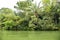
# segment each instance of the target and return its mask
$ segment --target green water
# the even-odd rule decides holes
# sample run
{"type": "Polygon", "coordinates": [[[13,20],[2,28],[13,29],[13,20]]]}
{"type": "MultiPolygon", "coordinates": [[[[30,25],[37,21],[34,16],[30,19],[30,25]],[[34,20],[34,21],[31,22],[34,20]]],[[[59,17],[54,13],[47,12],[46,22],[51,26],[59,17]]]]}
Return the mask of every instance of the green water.
{"type": "Polygon", "coordinates": [[[56,31],[0,31],[0,40],[60,40],[60,33],[59,35],[60,32],[56,31]]]}

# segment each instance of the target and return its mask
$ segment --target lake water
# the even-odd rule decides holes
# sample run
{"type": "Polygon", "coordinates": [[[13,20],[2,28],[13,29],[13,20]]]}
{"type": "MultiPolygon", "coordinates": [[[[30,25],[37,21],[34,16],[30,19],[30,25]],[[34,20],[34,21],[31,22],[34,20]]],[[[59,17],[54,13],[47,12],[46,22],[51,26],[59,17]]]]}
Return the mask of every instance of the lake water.
{"type": "Polygon", "coordinates": [[[60,32],[58,31],[0,31],[0,40],[60,40],[60,32]]]}

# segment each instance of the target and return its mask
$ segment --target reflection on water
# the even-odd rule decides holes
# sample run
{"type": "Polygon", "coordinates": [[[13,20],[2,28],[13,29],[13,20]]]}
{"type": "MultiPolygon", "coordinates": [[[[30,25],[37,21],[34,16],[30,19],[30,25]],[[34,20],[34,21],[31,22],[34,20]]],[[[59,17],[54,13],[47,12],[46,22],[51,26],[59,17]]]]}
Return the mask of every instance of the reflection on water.
{"type": "Polygon", "coordinates": [[[58,34],[59,34],[58,36],[58,40],[60,40],[60,32],[60,30],[58,34]]]}
{"type": "Polygon", "coordinates": [[[0,31],[0,40],[59,40],[60,35],[59,34],[60,32],[56,31],[48,31],[50,32],[46,31],[0,31]]]}
{"type": "Polygon", "coordinates": [[[27,40],[28,34],[28,32],[26,31],[4,31],[4,35],[3,33],[4,37],[3,35],[3,40],[27,40]]]}
{"type": "Polygon", "coordinates": [[[0,31],[0,40],[2,40],[3,34],[1,30],[0,31]]]}
{"type": "Polygon", "coordinates": [[[36,39],[41,40],[58,40],[59,32],[55,31],[48,31],[50,32],[46,31],[42,31],[38,32],[40,31],[37,31],[33,32],[29,32],[29,39],[32,40],[38,40],[36,39]]]}

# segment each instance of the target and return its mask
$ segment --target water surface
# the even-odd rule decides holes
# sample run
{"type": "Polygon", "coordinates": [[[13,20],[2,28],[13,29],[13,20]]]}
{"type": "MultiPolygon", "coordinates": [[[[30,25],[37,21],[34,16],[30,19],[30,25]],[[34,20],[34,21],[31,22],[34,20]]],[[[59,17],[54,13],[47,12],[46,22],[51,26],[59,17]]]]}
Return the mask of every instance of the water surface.
{"type": "Polygon", "coordinates": [[[60,33],[59,35],[60,32],[58,31],[0,31],[0,40],[60,40],[60,33]]]}

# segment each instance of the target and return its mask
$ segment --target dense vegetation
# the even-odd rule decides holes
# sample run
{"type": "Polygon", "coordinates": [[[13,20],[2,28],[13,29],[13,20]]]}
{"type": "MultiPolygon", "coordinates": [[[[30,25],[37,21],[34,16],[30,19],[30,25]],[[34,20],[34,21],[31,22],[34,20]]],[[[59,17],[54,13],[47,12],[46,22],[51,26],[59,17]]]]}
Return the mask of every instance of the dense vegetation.
{"type": "Polygon", "coordinates": [[[33,0],[27,0],[25,1],[21,1],[17,2],[17,6],[15,6],[13,7],[17,9],[17,12],[14,11],[8,8],[4,8],[0,9],[0,29],[3,30],[1,29],[6,30],[26,30],[24,31],[31,30],[37,30],[35,31],[40,30],[59,30],[60,28],[60,24],[59,26],[60,22],[60,7],[58,2],[57,4],[55,0],[52,2],[49,1],[51,0],[42,0],[43,7],[42,5],[40,8],[40,2],[37,7],[36,3],[35,5],[33,2],[32,4],[33,0]]]}

